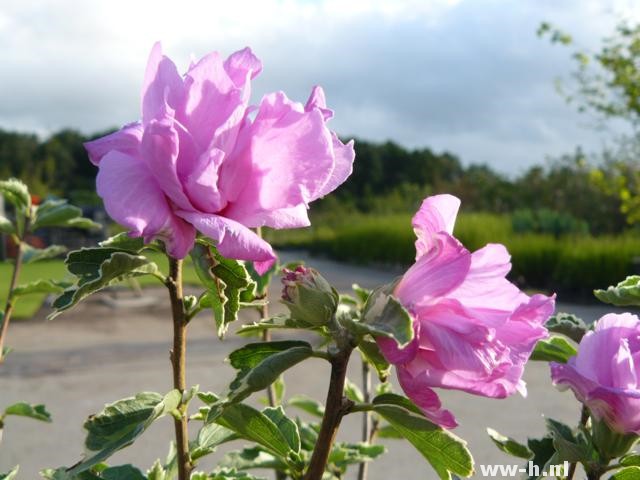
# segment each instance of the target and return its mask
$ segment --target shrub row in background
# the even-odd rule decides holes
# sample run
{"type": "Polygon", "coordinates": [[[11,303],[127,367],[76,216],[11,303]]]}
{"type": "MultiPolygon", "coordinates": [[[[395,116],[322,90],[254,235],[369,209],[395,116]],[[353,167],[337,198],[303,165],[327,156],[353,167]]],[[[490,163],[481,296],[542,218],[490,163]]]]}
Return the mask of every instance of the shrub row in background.
{"type": "MultiPolygon", "coordinates": [[[[469,250],[475,250],[488,243],[504,243],[511,253],[513,266],[511,279],[521,285],[530,288],[557,292],[586,299],[591,298],[593,289],[605,287],[634,272],[634,257],[640,257],[640,236],[629,233],[621,236],[593,237],[583,233],[558,237],[550,234],[514,233],[512,217],[481,213],[459,215],[455,234],[469,250]]],[[[341,261],[365,264],[386,264],[407,266],[413,261],[415,253],[414,245],[415,237],[410,224],[411,218],[410,214],[369,215],[349,215],[349,223],[344,223],[342,216],[323,215],[322,219],[314,218],[314,224],[321,226],[291,231],[268,231],[267,237],[277,248],[300,248],[341,261]]]]}

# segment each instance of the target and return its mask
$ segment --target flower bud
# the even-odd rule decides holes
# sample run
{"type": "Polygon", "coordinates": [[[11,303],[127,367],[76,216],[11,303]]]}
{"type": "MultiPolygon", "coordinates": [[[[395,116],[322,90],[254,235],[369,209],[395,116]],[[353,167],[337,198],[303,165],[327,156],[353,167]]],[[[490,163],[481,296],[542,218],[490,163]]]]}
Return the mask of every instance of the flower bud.
{"type": "Polygon", "coordinates": [[[339,300],[338,294],[335,290],[315,269],[299,266],[294,270],[284,269],[282,281],[283,285],[282,302],[289,308],[292,320],[311,326],[321,326],[327,324],[336,312],[339,300]]]}

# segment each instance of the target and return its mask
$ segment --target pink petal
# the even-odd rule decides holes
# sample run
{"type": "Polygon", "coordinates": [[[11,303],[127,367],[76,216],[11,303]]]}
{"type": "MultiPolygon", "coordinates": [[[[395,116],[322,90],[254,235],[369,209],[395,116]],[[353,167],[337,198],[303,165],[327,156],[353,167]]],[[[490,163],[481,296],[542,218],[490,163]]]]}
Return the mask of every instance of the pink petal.
{"type": "Polygon", "coordinates": [[[396,287],[394,294],[409,311],[422,304],[428,304],[445,295],[460,285],[468,273],[471,263],[471,254],[455,239],[446,233],[439,233],[434,236],[433,246],[428,253],[419,258],[416,262],[404,275],[396,287]]]}
{"type": "Polygon", "coordinates": [[[221,190],[231,202],[224,215],[248,225],[255,224],[257,218],[263,217],[263,225],[269,225],[268,213],[275,210],[305,205],[316,198],[329,179],[334,168],[333,140],[320,111],[305,112],[302,105],[291,102],[282,92],[265,96],[261,104],[254,122],[242,128],[238,142],[241,147],[234,152],[234,156],[224,163],[221,178],[221,190]]]}
{"type": "Polygon", "coordinates": [[[112,151],[103,157],[97,177],[97,192],[103,199],[108,214],[120,224],[130,229],[133,236],[143,236],[147,242],[155,238],[160,238],[169,242],[169,251],[177,258],[183,258],[192,246],[195,238],[195,230],[173,214],[162,191],[148,168],[142,161],[117,151],[112,151]]]}
{"type": "Polygon", "coordinates": [[[161,121],[153,120],[146,126],[141,147],[142,154],[150,170],[164,193],[181,209],[194,209],[191,203],[185,194],[177,172],[177,163],[180,147],[178,134],[169,118],[161,121]]]}
{"type": "Polygon", "coordinates": [[[423,412],[429,420],[445,428],[454,428],[458,425],[453,414],[449,411],[442,408],[440,400],[437,394],[431,389],[429,385],[425,384],[421,376],[413,377],[404,367],[398,367],[397,372],[398,380],[404,392],[423,412]]]}
{"type": "Polygon", "coordinates": [[[227,218],[216,215],[181,211],[175,213],[190,223],[200,232],[216,241],[219,252],[225,257],[242,260],[248,260],[260,262],[267,262],[276,258],[271,246],[250,229],[239,223],[227,218]]]}
{"type": "Polygon", "coordinates": [[[376,338],[377,343],[386,360],[390,363],[395,364],[404,364],[409,362],[414,359],[418,351],[419,347],[420,323],[415,321],[413,322],[414,333],[414,337],[410,343],[402,349],[398,347],[398,343],[395,339],[380,337],[376,338]]]}
{"type": "Polygon", "coordinates": [[[83,143],[86,149],[90,160],[94,165],[98,165],[103,157],[112,150],[116,150],[126,154],[136,156],[140,145],[143,132],[143,128],[140,122],[135,122],[126,125],[119,130],[103,137],[83,143]]]}
{"type": "Polygon", "coordinates": [[[354,141],[349,141],[346,145],[341,142],[335,133],[332,132],[333,151],[335,160],[333,168],[330,175],[325,184],[317,193],[317,197],[322,197],[330,193],[343,184],[352,173],[353,169],[353,163],[355,158],[354,141]]]}
{"type": "Polygon", "coordinates": [[[185,186],[185,190],[192,203],[202,212],[215,213],[222,209],[224,206],[223,200],[217,186],[219,169],[224,159],[225,155],[223,151],[215,148],[211,148],[199,157],[195,167],[186,178],[185,186]]]}
{"type": "Polygon", "coordinates": [[[224,63],[224,67],[227,73],[236,86],[240,88],[260,74],[262,70],[262,63],[254,54],[249,47],[247,47],[234,53],[227,58],[224,63]]]}
{"type": "Polygon", "coordinates": [[[330,120],[333,116],[333,111],[327,108],[326,100],[325,96],[324,91],[320,86],[314,86],[312,90],[311,94],[305,106],[305,111],[310,111],[314,109],[319,109],[322,113],[325,120],[326,121],[330,120]]]}
{"type": "Polygon", "coordinates": [[[424,254],[432,247],[433,237],[439,232],[445,232],[452,235],[455,222],[460,205],[460,201],[458,198],[448,194],[444,194],[427,197],[423,202],[420,208],[413,218],[412,223],[415,232],[418,238],[416,244],[417,258],[424,254]]]}
{"type": "Polygon", "coordinates": [[[162,54],[161,45],[158,41],[153,47],[148,61],[142,88],[142,116],[144,125],[155,119],[162,119],[168,115],[173,116],[174,112],[183,108],[185,93],[182,79],[174,63],[167,57],[162,54]]]}

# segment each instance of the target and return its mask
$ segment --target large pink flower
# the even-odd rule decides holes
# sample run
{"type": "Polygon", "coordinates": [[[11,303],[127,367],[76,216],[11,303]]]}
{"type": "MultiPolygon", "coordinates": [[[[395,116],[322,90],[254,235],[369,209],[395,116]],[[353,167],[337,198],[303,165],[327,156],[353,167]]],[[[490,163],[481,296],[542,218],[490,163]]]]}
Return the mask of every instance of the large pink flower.
{"type": "Polygon", "coordinates": [[[409,345],[400,350],[392,339],[380,339],[379,344],[387,360],[395,364],[402,389],[424,412],[427,417],[439,425],[450,428],[457,425],[453,414],[443,408],[434,387],[460,390],[485,397],[503,398],[516,392],[527,393],[522,378],[524,367],[536,342],[548,334],[544,324],[554,309],[554,298],[541,295],[527,296],[505,278],[511,267],[509,254],[503,245],[490,244],[471,254],[452,234],[460,200],[450,195],[439,195],[426,198],[412,221],[416,234],[416,262],[404,275],[395,288],[393,293],[413,317],[415,337],[409,345]]]}
{"type": "Polygon", "coordinates": [[[258,106],[249,106],[250,82],[263,69],[260,60],[247,48],[224,59],[215,51],[190,66],[186,74],[180,75],[174,63],[162,53],[160,44],[155,44],[149,59],[142,88],[142,119],[112,134],[85,144],[91,160],[98,168],[97,189],[110,216],[129,229],[132,236],[164,240],[171,255],[182,259],[192,247],[197,230],[215,240],[221,254],[233,258],[268,263],[275,257],[270,245],[257,236],[249,227],[295,228],[309,225],[307,210],[308,203],[331,192],[350,175],[354,157],[353,142],[344,145],[326,125],[333,113],[326,108],[324,93],[320,87],[314,88],[306,105],[291,101],[281,92],[266,95],[258,106]]]}
{"type": "Polygon", "coordinates": [[[614,430],[620,433],[640,433],[640,319],[635,315],[625,314],[609,314],[602,317],[597,323],[594,331],[588,332],[581,341],[577,356],[571,357],[567,364],[551,363],[551,374],[553,382],[561,388],[571,388],[577,398],[587,406],[595,417],[603,420],[614,430]]]}

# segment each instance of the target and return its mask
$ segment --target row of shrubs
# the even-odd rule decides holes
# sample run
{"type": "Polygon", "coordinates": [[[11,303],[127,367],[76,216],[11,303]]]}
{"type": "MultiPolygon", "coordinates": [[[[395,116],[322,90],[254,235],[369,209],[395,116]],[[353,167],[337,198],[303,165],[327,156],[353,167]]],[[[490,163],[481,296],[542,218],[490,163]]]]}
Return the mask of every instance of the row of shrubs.
{"type": "MultiPolygon", "coordinates": [[[[572,234],[558,237],[550,234],[522,233],[514,232],[512,217],[480,213],[460,215],[454,233],[466,247],[473,251],[489,243],[504,243],[512,255],[512,280],[525,287],[568,294],[574,297],[589,298],[594,288],[602,288],[615,283],[635,272],[634,259],[640,256],[640,236],[629,234],[613,237],[593,237],[586,234],[572,234]]],[[[415,255],[414,243],[415,237],[410,224],[411,218],[409,214],[369,215],[349,215],[349,222],[345,223],[340,216],[323,215],[321,219],[315,218],[313,223],[319,227],[288,231],[268,231],[268,239],[276,246],[282,248],[300,248],[338,260],[364,264],[410,265],[415,255]]]]}

